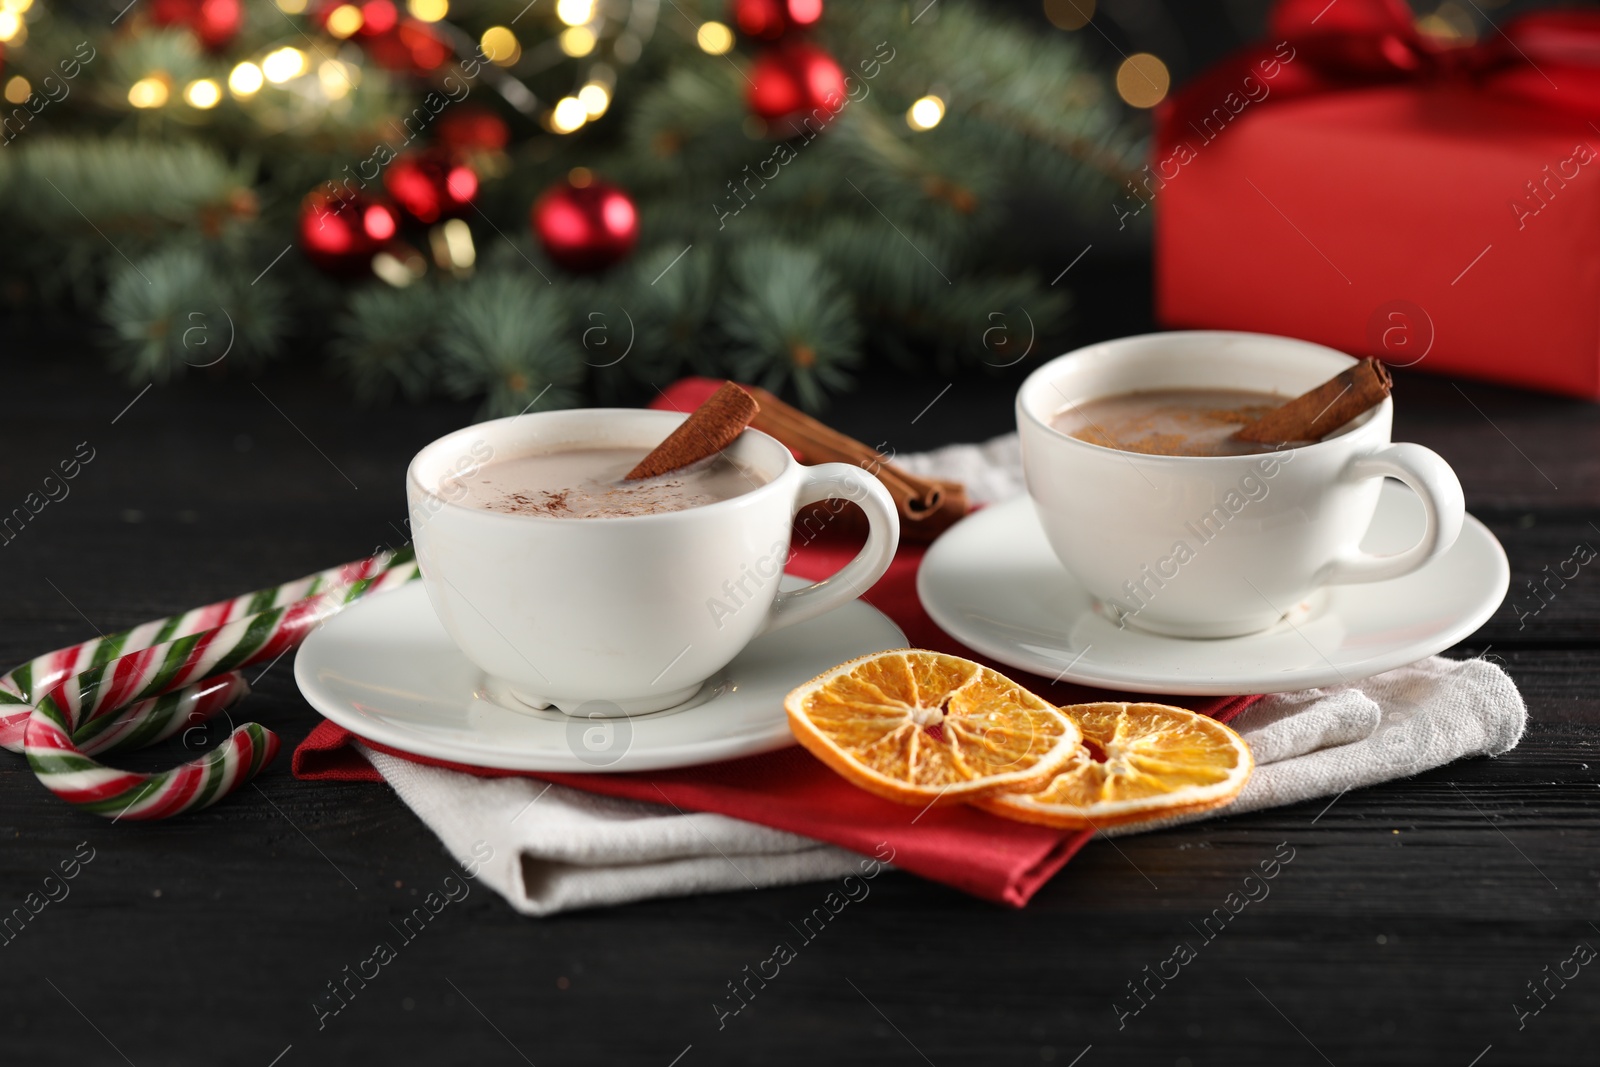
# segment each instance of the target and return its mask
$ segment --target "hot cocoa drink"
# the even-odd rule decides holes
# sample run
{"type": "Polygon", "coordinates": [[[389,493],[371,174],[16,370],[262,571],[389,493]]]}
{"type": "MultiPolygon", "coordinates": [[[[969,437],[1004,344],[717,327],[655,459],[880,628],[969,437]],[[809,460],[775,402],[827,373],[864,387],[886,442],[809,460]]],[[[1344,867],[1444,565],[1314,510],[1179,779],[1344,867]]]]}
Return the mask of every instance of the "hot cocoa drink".
{"type": "Polygon", "coordinates": [[[495,460],[446,480],[440,488],[445,497],[463,504],[501,513],[562,518],[612,518],[674,512],[735,497],[762,485],[766,480],[752,470],[719,455],[693,466],[657,477],[623,482],[623,478],[641,459],[647,450],[623,448],[577,448],[495,460]]]}
{"type": "Polygon", "coordinates": [[[1235,432],[1281,405],[1289,398],[1270,393],[1240,390],[1172,389],[1119,394],[1086,401],[1060,410],[1051,418],[1051,427],[1078,439],[1105,447],[1146,454],[1178,456],[1232,456],[1274,451],[1277,445],[1236,439],[1235,432]]]}

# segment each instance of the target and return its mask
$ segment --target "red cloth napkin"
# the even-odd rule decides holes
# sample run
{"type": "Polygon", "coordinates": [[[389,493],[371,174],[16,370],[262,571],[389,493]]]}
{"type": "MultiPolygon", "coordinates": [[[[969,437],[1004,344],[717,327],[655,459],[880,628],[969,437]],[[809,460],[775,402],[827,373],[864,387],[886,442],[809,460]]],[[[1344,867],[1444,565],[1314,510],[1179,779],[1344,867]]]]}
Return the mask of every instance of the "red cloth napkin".
{"type": "MultiPolygon", "coordinates": [[[[1066,832],[1009,821],[961,805],[920,810],[882,800],[850,785],[800,747],[716,764],[661,771],[618,774],[526,774],[584,791],[730,816],[802,835],[881,858],[892,854],[896,866],[994,902],[1020,907],[1091,838],[1090,832],[1066,832]]],[[[1063,704],[1127,697],[1075,685],[1053,683],[989,661],[946,636],[925,613],[914,589],[924,547],[904,544],[885,576],[863,597],[901,626],[910,644],[989,663],[1047,699],[1063,704]]],[[[356,741],[394,756],[482,776],[499,777],[523,773],[465,766],[411,754],[361,738],[325,720],[295,749],[292,764],[296,778],[381,782],[381,777],[350,743],[356,741]]],[[[799,549],[787,570],[803,577],[820,578],[835,571],[853,556],[858,545],[819,540],[799,549]]],[[[672,386],[653,406],[687,411],[701,403],[720,382],[688,378],[672,386]]],[[[1159,698],[1228,721],[1259,697],[1159,698]]]]}

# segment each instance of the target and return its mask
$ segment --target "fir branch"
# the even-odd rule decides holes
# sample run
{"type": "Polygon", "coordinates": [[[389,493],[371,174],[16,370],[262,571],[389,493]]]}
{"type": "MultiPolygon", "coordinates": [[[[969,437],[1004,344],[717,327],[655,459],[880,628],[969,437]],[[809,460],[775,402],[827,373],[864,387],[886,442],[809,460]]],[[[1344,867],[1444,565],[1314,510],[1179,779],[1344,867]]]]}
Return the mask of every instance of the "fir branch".
{"type": "MultiPolygon", "coordinates": [[[[716,250],[709,244],[698,247],[659,246],[637,256],[620,284],[597,287],[595,308],[604,308],[607,296],[614,298],[629,325],[632,346],[625,360],[614,364],[635,381],[662,388],[683,373],[714,374],[719,368],[718,353],[720,339],[715,313],[722,276],[716,250]]],[[[585,333],[586,360],[599,369],[620,358],[620,351],[607,351],[597,343],[603,334],[589,332],[598,324],[605,323],[607,342],[622,343],[621,331],[615,317],[588,311],[585,333]]]]}
{"type": "Polygon", "coordinates": [[[803,406],[813,409],[821,408],[826,390],[846,388],[852,380],[847,370],[859,362],[861,331],[850,296],[816,251],[773,241],[757,241],[736,250],[729,268],[734,289],[722,305],[723,329],[731,342],[730,369],[737,378],[757,383],[775,392],[792,382],[803,406]]]}
{"type": "Polygon", "coordinates": [[[444,383],[447,390],[459,396],[485,395],[484,412],[490,416],[518,414],[528,410],[567,407],[579,402],[575,386],[581,382],[585,371],[572,320],[560,293],[532,276],[518,273],[483,274],[461,288],[440,326],[439,348],[444,359],[444,383]]]}
{"type": "Polygon", "coordinates": [[[175,244],[112,271],[104,311],[113,336],[113,363],[133,382],[166,381],[193,368],[253,365],[280,353],[288,319],[285,300],[275,281],[266,278],[256,285],[242,284],[239,270],[222,266],[195,244],[175,244]]]}
{"type": "Polygon", "coordinates": [[[178,229],[216,234],[231,220],[253,218],[258,203],[247,175],[213,147],[196,141],[168,143],[144,140],[40,137],[0,155],[0,195],[5,198],[7,213],[18,224],[41,231],[57,241],[66,234],[102,241],[125,235],[133,239],[159,237],[178,229]]]}
{"type": "MultiPolygon", "coordinates": [[[[293,324],[336,323],[330,355],[359,398],[480,395],[495,414],[578,402],[581,389],[606,392],[687,372],[728,372],[778,388],[792,382],[807,407],[849,384],[849,369],[870,351],[916,365],[1003,364],[1026,322],[1041,336],[1060,327],[1069,301],[1058,291],[998,265],[995,236],[1016,185],[1045,186],[1066,211],[1103,211],[1108,185],[1132,169],[1142,145],[1071,35],[1037,33],[970,2],[831,4],[816,32],[853,81],[852,101],[820,132],[785,141],[747,113],[750,41],[723,57],[696,47],[694,26],[724,9],[710,0],[676,0],[640,62],[621,71],[607,114],[567,137],[544,132],[508,110],[516,141],[508,152],[480,155],[482,190],[468,221],[478,242],[477,278],[464,283],[434,278],[403,291],[335,284],[296,254],[284,257],[303,197],[330,177],[362,172],[368,195],[382,195],[382,179],[367,172],[378,142],[443,76],[386,75],[357,40],[335,43],[301,18],[249,4],[241,36],[221,52],[202,51],[183,28],[156,29],[137,9],[112,32],[69,5],[33,12],[26,43],[8,45],[7,63],[33,77],[86,40],[102,53],[0,155],[0,239],[8,243],[10,274],[102,304],[118,366],[138,378],[164,378],[206,361],[191,314],[234,316],[238,336],[223,368],[271,354],[293,324]],[[577,164],[628,188],[638,206],[642,237],[634,258],[599,276],[574,276],[553,265],[528,237],[527,209],[541,190],[577,164]],[[192,77],[226,78],[234,64],[288,43],[310,51],[312,73],[202,111],[176,99],[192,77]],[[127,86],[159,70],[175,97],[165,108],[132,109],[127,86]],[[917,133],[903,119],[911,102],[934,90],[947,102],[943,122],[917,133]],[[333,57],[355,72],[332,94],[317,71],[333,57]]],[[[525,12],[524,0],[475,0],[456,29],[473,37],[490,23],[517,24],[525,56],[511,72],[550,100],[574,90],[549,8],[525,12]]],[[[409,224],[393,239],[425,247],[426,236],[409,224]]],[[[495,99],[481,80],[473,85],[473,106],[495,99]]],[[[435,130],[426,128],[410,148],[426,147],[435,130]]]]}
{"type": "Polygon", "coordinates": [[[351,296],[346,313],[336,325],[337,335],[330,347],[335,363],[361,403],[385,403],[398,392],[407,401],[417,401],[428,394],[437,370],[435,333],[442,304],[441,295],[433,285],[415,285],[402,290],[372,283],[351,296]]]}

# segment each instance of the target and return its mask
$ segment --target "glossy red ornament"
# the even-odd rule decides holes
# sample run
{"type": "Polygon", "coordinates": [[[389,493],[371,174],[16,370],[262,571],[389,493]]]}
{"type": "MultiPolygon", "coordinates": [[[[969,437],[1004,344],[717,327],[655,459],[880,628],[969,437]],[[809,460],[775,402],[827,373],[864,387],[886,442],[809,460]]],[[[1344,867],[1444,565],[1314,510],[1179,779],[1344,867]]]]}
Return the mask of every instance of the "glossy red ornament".
{"type": "Polygon", "coordinates": [[[361,193],[335,195],[318,189],[309,194],[302,203],[299,218],[299,239],[301,249],[312,262],[325,271],[338,274],[361,274],[369,271],[371,258],[395,236],[399,228],[399,216],[392,206],[361,193]]]}
{"type": "Polygon", "coordinates": [[[443,112],[435,124],[435,135],[439,144],[455,153],[478,151],[497,151],[505,149],[510,139],[510,128],[501,117],[485,106],[469,103],[461,103],[453,106],[443,112]]]}
{"type": "Polygon", "coordinates": [[[734,21],[740,30],[748,36],[771,40],[777,39],[789,32],[814,25],[821,17],[823,9],[822,0],[734,0],[732,7],[734,21]]]}
{"type": "MultiPolygon", "coordinates": [[[[440,68],[450,57],[451,49],[429,24],[408,17],[391,24],[387,30],[369,35],[358,35],[357,39],[374,62],[387,70],[416,75],[424,75],[440,68]]],[[[379,3],[387,4],[389,0],[372,0],[369,7],[379,3]]]]}
{"type": "Polygon", "coordinates": [[[471,205],[478,191],[478,176],[469,165],[452,162],[443,152],[430,152],[401,156],[388,165],[383,174],[384,185],[391,197],[408,215],[425,224],[464,213],[471,205]]]}
{"type": "Polygon", "coordinates": [[[639,233],[637,210],[631,198],[619,187],[593,179],[580,186],[564,180],[548,188],[534,204],[531,213],[533,232],[550,258],[567,269],[578,272],[599,270],[613,265],[627,256],[636,244],[639,233]]]}
{"type": "Polygon", "coordinates": [[[230,43],[237,34],[242,24],[242,8],[240,0],[153,0],[149,8],[151,20],[161,26],[185,26],[192,30],[205,48],[216,51],[230,43]]]}
{"type": "Polygon", "coordinates": [[[362,24],[358,32],[363,36],[378,36],[394,30],[399,20],[399,14],[392,0],[369,0],[358,7],[362,15],[362,24]]]}
{"type": "Polygon", "coordinates": [[[842,108],[847,98],[845,76],[837,63],[825,50],[803,41],[793,41],[767,49],[757,59],[750,72],[746,103],[754,114],[770,122],[776,122],[788,118],[805,118],[820,110],[819,120],[830,118],[842,108]]]}

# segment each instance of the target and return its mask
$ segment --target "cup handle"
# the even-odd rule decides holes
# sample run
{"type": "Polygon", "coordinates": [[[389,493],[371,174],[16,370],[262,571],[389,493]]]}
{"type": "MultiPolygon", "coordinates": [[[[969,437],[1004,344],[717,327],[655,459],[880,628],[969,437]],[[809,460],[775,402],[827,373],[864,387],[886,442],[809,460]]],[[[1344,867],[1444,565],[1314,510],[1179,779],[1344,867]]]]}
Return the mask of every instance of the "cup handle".
{"type": "Polygon", "coordinates": [[[1399,553],[1381,556],[1357,551],[1333,562],[1325,580],[1329,584],[1376,582],[1410,573],[1448,550],[1458,538],[1465,516],[1463,492],[1457,476],[1441,456],[1427,448],[1410,442],[1389,445],[1353,459],[1346,467],[1343,478],[1352,481],[1375,477],[1393,476],[1412,488],[1425,507],[1425,527],[1419,543],[1399,553]]]}
{"type": "Polygon", "coordinates": [[[868,539],[856,556],[835,574],[798,589],[779,592],[769,612],[762,633],[770,632],[811,619],[860,596],[887,571],[897,548],[899,533],[899,515],[889,494],[877,478],[863,468],[844,463],[829,463],[803,468],[803,480],[797,492],[792,511],[795,516],[807,505],[830,499],[846,499],[862,507],[869,521],[868,539]]]}

